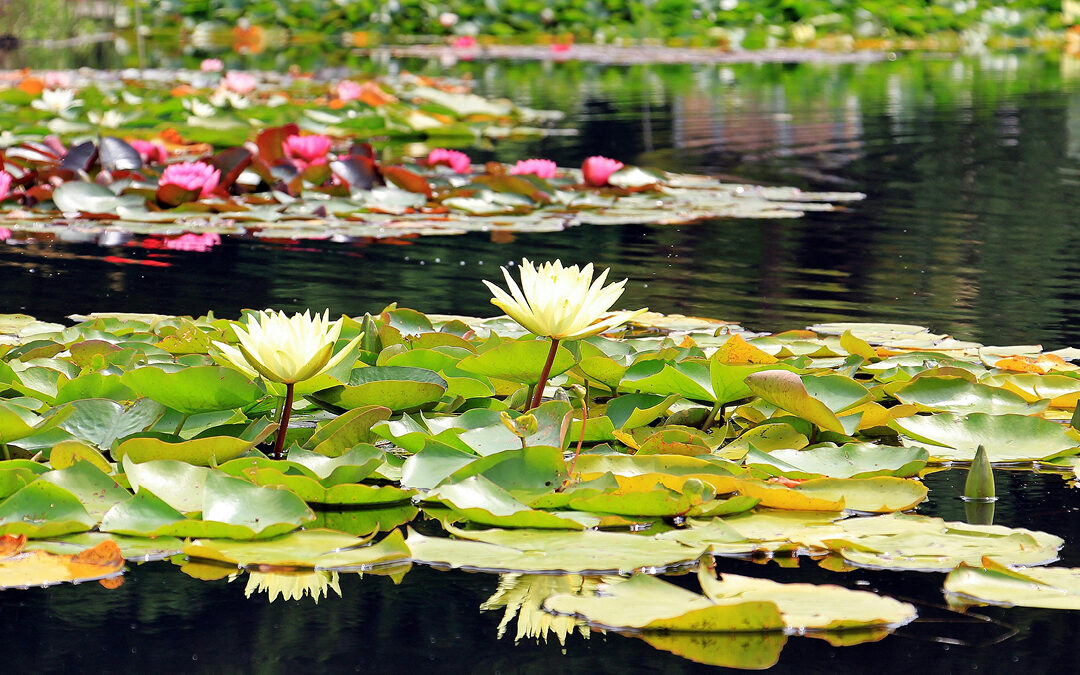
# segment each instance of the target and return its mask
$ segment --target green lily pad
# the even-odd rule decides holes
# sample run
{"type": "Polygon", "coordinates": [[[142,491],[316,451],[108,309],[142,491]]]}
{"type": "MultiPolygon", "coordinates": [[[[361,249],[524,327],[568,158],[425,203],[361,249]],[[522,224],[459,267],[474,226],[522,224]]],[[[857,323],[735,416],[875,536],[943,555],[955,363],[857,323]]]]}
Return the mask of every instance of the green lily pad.
{"type": "Polygon", "coordinates": [[[176,460],[159,460],[136,464],[129,456],[121,459],[121,464],[128,479],[132,490],[137,493],[143,488],[150,491],[176,510],[186,513],[200,511],[203,506],[203,491],[210,470],[204,467],[200,467],[176,460]]]}
{"type": "Polygon", "coordinates": [[[714,632],[775,631],[784,628],[783,618],[776,604],[766,600],[759,600],[719,605],[708,598],[652,576],[638,574],[625,581],[608,579],[600,586],[598,594],[592,597],[577,595],[555,595],[544,601],[544,608],[549,612],[578,616],[593,624],[609,627],[647,631],[714,632]]]}
{"type": "Polygon", "coordinates": [[[216,365],[210,366],[186,367],[171,371],[158,367],[144,367],[129,371],[121,377],[122,383],[138,394],[152,399],[186,415],[241,408],[253,403],[265,395],[262,389],[237,370],[216,365]]]}
{"type": "Polygon", "coordinates": [[[372,366],[352,370],[348,385],[339,385],[308,394],[308,398],[329,409],[341,413],[354,409],[371,406],[382,406],[395,412],[412,411],[434,404],[442,397],[447,387],[446,381],[435,372],[421,368],[390,366],[372,366]]]}
{"type": "Polygon", "coordinates": [[[116,440],[149,429],[165,412],[165,406],[151,399],[143,398],[128,406],[106,399],[83,399],[67,404],[75,411],[59,425],[78,439],[86,441],[102,450],[110,449],[116,440]]]}
{"type": "Polygon", "coordinates": [[[753,447],[746,456],[745,464],[756,472],[771,476],[782,476],[795,479],[804,479],[817,477],[846,478],[867,478],[877,476],[909,477],[918,473],[925,465],[929,457],[928,451],[919,447],[888,447],[865,443],[850,443],[842,446],[823,445],[808,449],[776,449],[765,452],[753,447]]]}
{"type": "Polygon", "coordinates": [[[870,392],[855,380],[839,375],[801,376],[785,370],[766,370],[750,374],[745,379],[746,384],[754,393],[770,403],[814,424],[828,431],[844,434],[852,432],[855,428],[847,429],[837,415],[870,399],[870,392]]]}
{"type": "Polygon", "coordinates": [[[627,573],[642,568],[660,568],[688,563],[697,559],[704,549],[644,536],[612,532],[552,530],[460,530],[450,528],[457,539],[424,536],[410,530],[407,539],[412,559],[418,562],[484,571],[500,571],[590,573],[614,572],[627,573]]]}
{"type": "MultiPolygon", "coordinates": [[[[506,342],[494,348],[461,360],[457,365],[461,370],[489,377],[531,385],[537,384],[550,348],[550,341],[526,339],[506,342]]],[[[570,351],[561,346],[557,350],[550,372],[549,377],[554,377],[568,370],[576,364],[570,351]]]]}
{"type": "Polygon", "coordinates": [[[117,446],[113,453],[116,458],[130,457],[133,462],[140,463],[155,460],[177,460],[200,466],[208,466],[233,459],[247,452],[254,445],[245,439],[228,436],[214,436],[186,440],[180,437],[162,433],[147,432],[131,436],[117,446]]]}
{"type": "Polygon", "coordinates": [[[40,480],[49,482],[70,492],[76,496],[90,515],[99,518],[114,505],[132,498],[131,494],[114,480],[88,461],[78,461],[68,468],[46,472],[40,476],[40,480]]]}
{"type": "Polygon", "coordinates": [[[375,438],[371,427],[376,423],[388,419],[392,413],[390,408],[382,406],[367,406],[345,412],[329,422],[319,426],[312,437],[306,443],[315,453],[329,457],[338,457],[360,444],[370,443],[375,438]]]}
{"type": "Polygon", "coordinates": [[[184,553],[194,558],[218,561],[242,566],[261,565],[323,569],[364,569],[409,559],[410,553],[399,530],[395,530],[377,544],[365,547],[366,540],[341,533],[325,530],[305,530],[270,539],[252,542],[220,540],[194,540],[184,547],[184,553]]]}
{"type": "Polygon", "coordinates": [[[0,534],[22,534],[30,538],[46,538],[90,530],[97,522],[97,518],[89,514],[77,497],[69,491],[50,482],[38,480],[25,486],[0,503],[0,534]]]}
{"type": "Polygon", "coordinates": [[[1033,415],[1045,410],[1049,402],[1030,403],[1021,396],[1007,390],[952,377],[919,377],[895,391],[893,395],[903,403],[914,404],[925,410],[937,412],[1007,414],[1033,415]]]}
{"type": "Polygon", "coordinates": [[[984,557],[979,566],[963,564],[948,574],[944,583],[944,589],[950,604],[962,606],[989,604],[1009,607],[1018,606],[1076,610],[1080,609],[1080,569],[1055,567],[1029,568],[1019,571],[998,563],[992,557],[984,557]]]}
{"type": "MultiPolygon", "coordinates": [[[[582,530],[586,526],[576,520],[555,513],[532,509],[516,499],[508,492],[483,476],[472,476],[459,482],[442,485],[435,492],[428,495],[427,499],[436,500],[451,507],[464,518],[476,524],[508,528],[521,528],[582,530]]],[[[588,525],[594,526],[600,524],[597,519],[588,525]]]]}
{"type": "Polygon", "coordinates": [[[906,446],[927,444],[933,461],[972,461],[979,445],[985,447],[988,458],[992,463],[1023,462],[1046,460],[1080,453],[1080,440],[1061,425],[1041,418],[1022,415],[992,415],[977,413],[961,416],[947,413],[926,416],[920,415],[892,420],[888,425],[902,434],[901,440],[906,446]]]}

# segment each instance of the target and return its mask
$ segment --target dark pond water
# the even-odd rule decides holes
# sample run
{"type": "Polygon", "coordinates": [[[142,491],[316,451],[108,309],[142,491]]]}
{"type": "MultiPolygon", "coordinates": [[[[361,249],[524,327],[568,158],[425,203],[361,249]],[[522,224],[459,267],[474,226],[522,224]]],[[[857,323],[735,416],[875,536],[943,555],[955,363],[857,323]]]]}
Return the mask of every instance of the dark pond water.
{"type": "MultiPolygon", "coordinates": [[[[532,106],[564,109],[579,136],[504,143],[472,152],[479,160],[546,156],[568,165],[598,153],[664,169],[722,174],[748,181],[867,192],[868,198],[844,211],[781,221],[720,221],[680,227],[595,227],[495,241],[485,235],[342,244],[228,240],[204,253],[71,244],[0,246],[0,277],[7,299],[4,308],[54,320],[76,311],[119,310],[235,316],[242,307],[317,308],[357,315],[395,301],[429,312],[493,314],[482,279],[494,277],[499,265],[524,257],[610,265],[616,277],[630,277],[624,304],[733,320],[755,329],[787,329],[825,320],[904,321],[988,343],[1080,345],[1077,207],[1080,203],[1080,96],[1075,65],[1034,54],[962,58],[904,57],[892,62],[847,66],[785,65],[716,67],[608,68],[569,63],[361,64],[471,76],[482,94],[505,95],[532,106]]],[[[691,672],[706,668],[628,637],[609,633],[544,642],[496,637],[502,612],[478,610],[496,588],[496,576],[412,569],[397,586],[388,577],[342,575],[340,599],[267,604],[265,595],[244,598],[244,580],[203,582],[187,577],[167,562],[134,567],[119,590],[88,584],[0,594],[7,663],[37,672],[162,670],[227,672],[342,671],[409,672],[691,672]]],[[[830,573],[805,560],[797,570],[721,559],[720,570],[875,589],[918,602],[922,619],[880,642],[840,648],[812,638],[790,637],[780,654],[776,672],[1047,672],[1070,668],[1080,613],[1016,609],[982,609],[993,622],[961,617],[940,610],[942,574],[830,573]]],[[[1074,494],[1059,476],[999,471],[996,523],[1051,531],[1067,538],[1063,563],[1080,565],[1080,522],[1074,494]]],[[[919,512],[963,520],[962,473],[930,475],[931,499],[919,512]]],[[[343,64],[357,67],[363,57],[351,56],[343,64]]]]}

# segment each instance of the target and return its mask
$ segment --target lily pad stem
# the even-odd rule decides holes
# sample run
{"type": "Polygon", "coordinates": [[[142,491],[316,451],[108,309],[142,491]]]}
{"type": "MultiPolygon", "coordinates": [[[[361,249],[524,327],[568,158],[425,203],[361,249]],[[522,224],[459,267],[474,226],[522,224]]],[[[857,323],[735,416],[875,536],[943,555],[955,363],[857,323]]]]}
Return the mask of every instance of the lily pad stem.
{"type": "Polygon", "coordinates": [[[294,395],[294,383],[286,383],[286,395],[283,404],[279,428],[274,447],[273,456],[274,459],[282,459],[284,443],[290,417],[294,395]]]}
{"type": "Polygon", "coordinates": [[[551,338],[551,346],[547,358],[540,375],[533,398],[529,407],[529,410],[536,408],[540,403],[557,351],[559,343],[559,339],[551,338]]]}
{"type": "Polygon", "coordinates": [[[180,420],[173,432],[173,435],[179,435],[181,430],[188,419],[189,419],[190,415],[184,414],[186,415],[182,415],[180,420]]]}
{"type": "Polygon", "coordinates": [[[567,471],[567,477],[562,486],[555,492],[561,492],[568,487],[574,482],[573,473],[576,467],[576,463],[581,452],[585,434],[585,429],[588,419],[589,382],[586,378],[585,383],[585,393],[582,399],[582,405],[583,411],[581,429],[572,461],[567,471]]]}
{"type": "Polygon", "coordinates": [[[701,431],[706,432],[712,427],[718,418],[718,414],[721,418],[724,416],[725,406],[719,402],[717,402],[710,411],[702,427],[701,431]]]}
{"type": "Polygon", "coordinates": [[[3,460],[10,460],[11,456],[9,448],[6,442],[0,441],[0,448],[2,448],[3,460]]]}

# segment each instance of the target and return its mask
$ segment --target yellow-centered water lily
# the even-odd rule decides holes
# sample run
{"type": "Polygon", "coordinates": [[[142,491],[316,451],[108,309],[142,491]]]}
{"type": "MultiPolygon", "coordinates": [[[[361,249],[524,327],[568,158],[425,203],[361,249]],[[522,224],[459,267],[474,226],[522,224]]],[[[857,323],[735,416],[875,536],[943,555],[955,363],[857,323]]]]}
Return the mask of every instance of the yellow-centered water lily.
{"type": "Polygon", "coordinates": [[[236,347],[222,343],[213,343],[231,363],[249,375],[259,374],[270,381],[291,384],[307,380],[328,370],[338,363],[354,349],[360,339],[359,335],[335,356],[333,350],[341,331],[343,319],[330,323],[328,311],[311,317],[309,311],[289,317],[283,312],[265,310],[257,313],[242,327],[233,327],[239,341],[236,347]]]}
{"type": "Polygon", "coordinates": [[[608,312],[610,308],[622,294],[626,279],[604,286],[609,270],[605,269],[594,281],[592,263],[579,270],[577,265],[564,267],[559,260],[543,263],[537,268],[527,259],[523,259],[520,268],[521,286],[515,282],[506,268],[502,268],[510,294],[489,281],[484,281],[495,297],[491,301],[519,324],[534,334],[556,340],[576,340],[608,331],[645,312],[645,308],[633,311],[608,312]]]}
{"type": "Polygon", "coordinates": [[[239,341],[236,347],[215,341],[215,346],[229,362],[252,377],[260,375],[267,380],[286,384],[286,394],[281,406],[279,427],[273,450],[273,457],[281,460],[293,401],[295,383],[312,378],[332,368],[354,350],[362,337],[358,336],[334,356],[333,351],[343,325],[343,318],[331,323],[328,311],[312,317],[309,311],[289,317],[283,312],[264,310],[253,315],[243,327],[233,327],[239,341]]]}
{"type": "Polygon", "coordinates": [[[491,301],[518,323],[535,335],[551,338],[551,347],[541,373],[529,409],[539,405],[560,341],[581,339],[610,330],[645,312],[647,308],[631,311],[609,312],[610,307],[621,295],[627,279],[604,286],[609,270],[605,269],[594,281],[592,263],[580,269],[576,265],[564,267],[560,261],[548,262],[536,267],[527,259],[523,259],[520,268],[521,286],[515,282],[506,268],[502,268],[510,293],[485,280],[484,282],[495,296],[491,301]]]}

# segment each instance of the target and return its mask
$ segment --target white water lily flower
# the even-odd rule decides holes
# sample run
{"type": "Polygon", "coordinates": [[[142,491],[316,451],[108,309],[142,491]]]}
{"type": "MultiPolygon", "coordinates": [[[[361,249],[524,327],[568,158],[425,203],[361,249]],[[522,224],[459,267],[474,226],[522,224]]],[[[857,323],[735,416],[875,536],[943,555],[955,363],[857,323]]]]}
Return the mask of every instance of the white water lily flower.
{"type": "Polygon", "coordinates": [[[250,376],[261,375],[269,381],[292,384],[315,377],[336,365],[355,349],[361,338],[359,335],[335,356],[333,350],[342,328],[343,318],[331,323],[328,311],[311,317],[309,311],[289,317],[283,312],[264,310],[253,315],[243,327],[233,327],[239,341],[237,347],[217,342],[213,343],[231,363],[250,376]]]}
{"type": "Polygon", "coordinates": [[[93,124],[102,127],[116,129],[126,122],[130,119],[125,115],[113,109],[111,109],[102,113],[97,111],[88,111],[87,116],[88,120],[93,124]]]}
{"type": "Polygon", "coordinates": [[[234,92],[220,88],[210,95],[209,100],[210,104],[218,108],[224,108],[227,106],[237,110],[248,108],[252,102],[244,96],[234,92]]]}
{"type": "Polygon", "coordinates": [[[83,101],[75,99],[76,93],[73,89],[60,88],[58,89],[44,89],[41,93],[41,98],[35,100],[31,102],[31,106],[36,109],[63,116],[71,112],[72,109],[82,105],[83,101]]]}
{"type": "Polygon", "coordinates": [[[631,311],[609,312],[609,308],[621,296],[626,280],[603,286],[609,270],[605,270],[594,280],[592,263],[579,270],[578,266],[563,267],[559,260],[544,263],[537,268],[527,259],[523,259],[520,268],[521,286],[514,282],[506,268],[502,269],[511,294],[485,280],[484,282],[495,296],[490,302],[503,310],[513,319],[535,335],[561,340],[576,340],[608,331],[645,312],[647,308],[631,311]]]}
{"type": "Polygon", "coordinates": [[[195,117],[202,118],[208,118],[216,116],[218,112],[214,105],[197,99],[184,99],[181,105],[195,117]]]}

